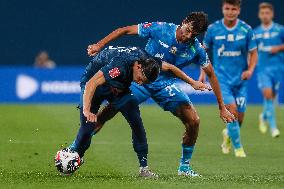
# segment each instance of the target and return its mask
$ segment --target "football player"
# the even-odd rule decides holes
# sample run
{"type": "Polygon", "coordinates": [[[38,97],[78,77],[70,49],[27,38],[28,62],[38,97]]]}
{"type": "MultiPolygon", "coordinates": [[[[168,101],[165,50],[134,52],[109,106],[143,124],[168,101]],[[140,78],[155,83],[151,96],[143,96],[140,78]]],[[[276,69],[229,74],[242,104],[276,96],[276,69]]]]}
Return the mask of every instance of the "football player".
{"type": "Polygon", "coordinates": [[[257,74],[258,86],[262,92],[264,100],[263,107],[263,112],[259,116],[259,128],[262,133],[266,133],[269,124],[271,134],[273,138],[280,136],[280,132],[277,126],[275,118],[275,110],[274,101],[279,89],[281,79],[284,72],[284,27],[281,25],[273,22],[274,13],[274,9],[272,4],[268,3],[261,3],[259,6],[259,18],[262,24],[254,30],[258,47],[259,60],[257,67],[257,74]]]}
{"type": "MultiPolygon", "coordinates": [[[[227,108],[237,118],[235,122],[227,123],[227,128],[223,130],[223,142],[221,146],[223,154],[228,154],[230,151],[232,141],[236,158],[237,157],[247,157],[241,143],[240,132],[240,128],[243,121],[246,108],[247,94],[247,84],[253,73],[257,62],[257,48],[252,28],[242,20],[238,19],[241,7],[241,0],[222,0],[222,6],[223,18],[210,25],[204,37],[204,47],[212,51],[213,57],[213,65],[220,84],[222,93],[227,108]]],[[[204,75],[202,72],[200,79],[204,81],[205,79],[204,75]]]]}
{"type": "MultiPolygon", "coordinates": [[[[196,37],[206,31],[208,24],[208,19],[206,14],[202,12],[191,12],[182,22],[180,26],[172,23],[160,22],[147,22],[136,25],[128,26],[116,29],[96,44],[90,45],[87,50],[89,55],[94,55],[100,51],[107,43],[124,35],[137,35],[148,40],[145,50],[151,55],[178,67],[183,68],[191,64],[195,64],[203,68],[208,77],[213,90],[217,98],[221,119],[225,122],[232,122],[234,119],[233,115],[227,110],[223,102],[218,82],[205,50],[201,45],[196,37]]],[[[156,81],[151,84],[139,85],[132,83],[131,88],[132,92],[140,104],[151,97],[156,103],[166,111],[170,111],[175,116],[181,120],[185,127],[185,131],[182,140],[182,155],[180,161],[180,165],[178,169],[178,175],[193,176],[198,176],[200,175],[191,169],[190,162],[198,135],[200,121],[197,113],[187,94],[177,85],[175,76],[166,72],[162,72],[156,81]]],[[[103,118],[104,112],[111,111],[111,106],[100,114],[103,118]]],[[[102,118],[99,126],[102,126],[107,119],[102,118]]]]}

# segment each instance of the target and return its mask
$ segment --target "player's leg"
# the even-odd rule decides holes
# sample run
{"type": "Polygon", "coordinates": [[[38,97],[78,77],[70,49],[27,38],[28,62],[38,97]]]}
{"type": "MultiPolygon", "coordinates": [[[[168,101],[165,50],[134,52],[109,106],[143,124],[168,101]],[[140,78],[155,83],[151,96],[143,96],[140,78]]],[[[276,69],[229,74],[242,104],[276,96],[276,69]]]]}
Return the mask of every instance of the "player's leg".
{"type": "Polygon", "coordinates": [[[276,94],[271,88],[264,88],[262,91],[262,92],[264,99],[264,106],[263,110],[262,117],[268,124],[269,125],[272,137],[277,137],[281,134],[280,133],[278,129],[276,124],[275,113],[275,107],[274,102],[276,94]]]}
{"type": "MultiPolygon", "coordinates": [[[[91,143],[91,140],[95,129],[95,125],[97,124],[91,122],[87,122],[87,120],[83,113],[83,108],[81,104],[80,109],[80,127],[75,140],[74,141],[69,147],[70,149],[76,151],[82,158],[84,155],[84,154],[89,147],[91,143]]],[[[102,95],[101,98],[95,95],[95,96],[93,99],[91,107],[91,112],[96,113],[98,110],[103,100],[102,95]]]]}
{"type": "Polygon", "coordinates": [[[185,127],[185,131],[182,140],[182,155],[180,160],[180,164],[178,172],[179,175],[200,176],[191,169],[190,164],[193,152],[194,152],[195,144],[197,140],[199,129],[200,120],[198,115],[193,105],[191,104],[184,104],[179,106],[176,110],[175,115],[181,120],[185,127]]]}
{"type": "Polygon", "coordinates": [[[132,141],[134,150],[136,153],[139,161],[140,169],[140,176],[147,177],[156,177],[157,175],[150,171],[148,167],[147,157],[148,155],[148,146],[147,141],[146,134],[140,114],[139,105],[136,99],[132,99],[123,105],[119,110],[125,118],[129,124],[132,130],[132,141]]]}
{"type": "Polygon", "coordinates": [[[223,140],[222,146],[221,144],[223,154],[226,154],[230,152],[230,142],[233,145],[236,157],[246,157],[241,143],[240,128],[240,121],[242,124],[243,118],[244,116],[241,114],[245,112],[246,104],[246,96],[245,89],[247,88],[243,88],[241,87],[236,89],[226,84],[225,84],[220,83],[222,84],[220,84],[224,101],[225,104],[227,109],[237,118],[235,121],[226,124],[226,130],[225,128],[222,132],[223,140]],[[239,92],[240,89],[243,92],[239,92]],[[239,118],[239,112],[241,113],[239,118]]]}
{"type": "MultiPolygon", "coordinates": [[[[117,114],[118,111],[119,110],[110,104],[107,104],[97,115],[97,119],[98,121],[95,130],[94,134],[97,134],[102,128],[107,121],[111,119],[117,114]]],[[[150,96],[150,94],[144,87],[132,82],[131,87],[130,86],[133,96],[135,97],[139,104],[147,100],[150,96]]]]}
{"type": "MultiPolygon", "coordinates": [[[[233,88],[233,90],[235,98],[235,105],[237,106],[235,111],[237,111],[237,122],[239,129],[239,137],[236,138],[235,141],[232,141],[235,151],[235,156],[238,157],[246,157],[246,155],[242,146],[241,141],[240,132],[240,128],[243,122],[245,114],[247,101],[247,83],[245,82],[239,86],[235,88],[233,88]]],[[[233,113],[236,114],[236,112],[233,113]]]]}
{"type": "Polygon", "coordinates": [[[155,101],[157,103],[166,111],[171,111],[171,113],[179,118],[182,122],[184,124],[185,130],[182,141],[182,153],[180,161],[180,165],[178,171],[178,175],[193,176],[199,176],[199,174],[195,173],[192,169],[190,165],[191,158],[194,151],[196,141],[198,136],[199,126],[199,117],[197,113],[188,96],[182,90],[177,84],[170,84],[164,88],[152,91],[151,96],[155,101]]]}
{"type": "Polygon", "coordinates": [[[94,135],[99,132],[106,122],[112,119],[119,111],[111,104],[107,104],[102,110],[97,113],[97,122],[95,128],[94,135]]]}
{"type": "Polygon", "coordinates": [[[258,73],[257,77],[258,81],[258,86],[262,92],[263,98],[263,112],[260,114],[259,119],[259,128],[262,133],[266,133],[268,125],[269,125],[272,137],[278,137],[280,134],[276,124],[275,113],[275,103],[274,105],[275,98],[279,89],[280,83],[282,77],[281,73],[277,70],[275,71],[265,72],[265,71],[258,73]]]}

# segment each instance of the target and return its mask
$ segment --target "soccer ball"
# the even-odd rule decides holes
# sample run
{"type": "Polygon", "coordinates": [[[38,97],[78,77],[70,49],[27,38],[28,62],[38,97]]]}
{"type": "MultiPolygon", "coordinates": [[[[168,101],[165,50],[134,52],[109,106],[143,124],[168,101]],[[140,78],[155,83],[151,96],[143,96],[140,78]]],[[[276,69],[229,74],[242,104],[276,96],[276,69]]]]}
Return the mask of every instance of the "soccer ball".
{"type": "Polygon", "coordinates": [[[68,148],[64,148],[56,153],[55,160],[55,165],[58,171],[63,175],[70,175],[73,173],[80,167],[81,163],[81,159],[78,153],[68,148]]]}

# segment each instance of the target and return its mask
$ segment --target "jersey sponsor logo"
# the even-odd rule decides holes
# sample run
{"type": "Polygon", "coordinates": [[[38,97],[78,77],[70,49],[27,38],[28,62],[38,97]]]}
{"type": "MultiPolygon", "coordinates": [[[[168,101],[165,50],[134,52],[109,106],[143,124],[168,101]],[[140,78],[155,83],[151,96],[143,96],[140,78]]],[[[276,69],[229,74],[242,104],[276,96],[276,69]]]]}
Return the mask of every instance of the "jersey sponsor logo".
{"type": "Polygon", "coordinates": [[[159,53],[155,54],[155,57],[162,59],[164,58],[164,53],[159,53]]]}
{"type": "Polygon", "coordinates": [[[144,29],[145,28],[149,28],[148,27],[152,26],[152,23],[147,23],[143,24],[144,29]]]}
{"type": "Polygon", "coordinates": [[[119,69],[120,68],[116,67],[114,68],[109,71],[109,75],[111,78],[115,78],[119,76],[121,74],[119,69]]]}
{"type": "Polygon", "coordinates": [[[273,38],[279,35],[279,32],[272,32],[271,34],[271,38],[273,38]]]}
{"type": "Polygon", "coordinates": [[[234,41],[234,35],[232,34],[228,34],[227,39],[227,41],[231,41],[230,42],[234,41]]]}
{"type": "Polygon", "coordinates": [[[239,56],[241,55],[241,51],[225,51],[225,46],[224,44],[219,48],[217,54],[218,52],[218,56],[233,57],[239,56]]]}
{"type": "Polygon", "coordinates": [[[226,36],[224,35],[222,36],[215,36],[215,40],[225,40],[226,38],[226,36]]]}
{"type": "Polygon", "coordinates": [[[240,40],[245,39],[245,36],[243,35],[237,35],[236,37],[236,41],[240,40]]]}
{"type": "Polygon", "coordinates": [[[166,48],[170,48],[168,47],[170,46],[160,40],[159,41],[160,45],[161,45],[166,48]]]}
{"type": "Polygon", "coordinates": [[[137,50],[137,47],[128,47],[130,48],[122,47],[117,47],[109,46],[108,49],[115,50],[117,50],[119,52],[128,52],[128,53],[132,51],[137,50]]]}
{"type": "Polygon", "coordinates": [[[270,52],[272,47],[273,46],[264,46],[264,44],[262,41],[258,46],[258,50],[264,52],[270,52]]]}

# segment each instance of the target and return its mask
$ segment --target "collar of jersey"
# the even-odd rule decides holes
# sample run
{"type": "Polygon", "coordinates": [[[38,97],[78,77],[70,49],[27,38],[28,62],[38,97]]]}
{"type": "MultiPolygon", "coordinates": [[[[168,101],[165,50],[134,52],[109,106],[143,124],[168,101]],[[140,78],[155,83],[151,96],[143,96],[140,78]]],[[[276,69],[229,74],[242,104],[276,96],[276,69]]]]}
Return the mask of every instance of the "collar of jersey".
{"type": "Polygon", "coordinates": [[[237,23],[235,24],[236,25],[231,28],[228,28],[224,23],[224,17],[221,22],[223,26],[226,30],[231,31],[235,30],[239,24],[239,19],[237,19],[237,23]]]}
{"type": "Polygon", "coordinates": [[[270,26],[266,27],[265,28],[263,24],[261,24],[261,26],[264,31],[268,31],[274,26],[274,22],[272,22],[270,26]]]}

